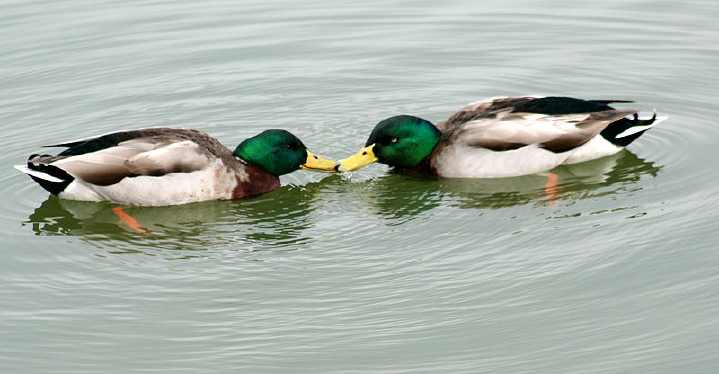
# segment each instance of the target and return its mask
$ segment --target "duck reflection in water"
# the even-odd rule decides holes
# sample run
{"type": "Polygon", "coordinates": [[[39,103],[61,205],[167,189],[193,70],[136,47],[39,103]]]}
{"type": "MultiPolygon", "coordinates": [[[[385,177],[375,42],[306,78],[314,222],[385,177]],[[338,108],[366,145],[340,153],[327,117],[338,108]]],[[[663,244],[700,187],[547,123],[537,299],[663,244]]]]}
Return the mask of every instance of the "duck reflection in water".
{"type": "Polygon", "coordinates": [[[337,175],[331,175],[321,180],[301,186],[287,185],[277,190],[254,198],[229,202],[225,201],[214,201],[163,207],[123,207],[122,211],[138,223],[140,227],[134,227],[118,213],[117,206],[110,203],[97,203],[66,200],[51,196],[30,214],[26,222],[36,235],[64,235],[80,237],[84,240],[96,243],[121,241],[154,248],[183,249],[201,249],[238,244],[238,248],[252,247],[259,242],[267,242],[277,247],[312,240],[311,235],[305,235],[305,231],[313,225],[311,214],[317,207],[322,190],[332,184],[341,183],[342,178],[337,175]]]}
{"type": "Polygon", "coordinates": [[[656,176],[663,167],[625,150],[615,155],[579,164],[563,166],[553,170],[557,180],[556,186],[547,189],[547,175],[543,174],[499,179],[431,179],[426,177],[393,173],[359,182],[349,182],[345,176],[331,175],[319,181],[300,186],[286,186],[276,191],[251,199],[234,202],[208,202],[166,207],[146,208],[125,208],[127,213],[141,224],[146,233],[136,232],[113,211],[113,204],[77,202],[50,197],[28,217],[27,223],[37,235],[63,235],[78,236],[88,241],[126,241],[141,246],[177,249],[202,249],[235,244],[242,245],[264,243],[279,248],[318,239],[312,234],[314,223],[312,213],[322,206],[323,194],[329,195],[335,192],[360,200],[362,206],[369,207],[370,213],[384,218],[387,225],[398,225],[413,219],[423,213],[443,205],[471,209],[496,209],[528,204],[545,205],[618,193],[635,188],[643,176],[656,176]]]}
{"type": "Polygon", "coordinates": [[[366,182],[365,199],[377,214],[386,218],[390,224],[402,223],[423,212],[442,205],[463,208],[474,208],[495,209],[527,204],[547,205],[551,206],[562,201],[569,201],[619,193],[638,183],[643,176],[657,176],[663,166],[640,158],[628,150],[623,150],[617,154],[592,161],[576,164],[562,166],[551,171],[555,184],[548,187],[548,173],[518,177],[487,179],[430,179],[420,176],[392,173],[366,182]]]}

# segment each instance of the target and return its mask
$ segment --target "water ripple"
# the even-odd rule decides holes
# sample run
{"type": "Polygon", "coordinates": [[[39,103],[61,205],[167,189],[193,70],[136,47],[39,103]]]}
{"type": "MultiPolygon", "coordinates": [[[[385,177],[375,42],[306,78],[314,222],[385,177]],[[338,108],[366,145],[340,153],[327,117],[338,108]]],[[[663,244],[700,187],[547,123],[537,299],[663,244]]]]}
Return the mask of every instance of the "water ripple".
{"type": "Polygon", "coordinates": [[[710,372],[716,365],[712,325],[718,311],[715,200],[716,89],[710,77],[718,75],[714,2],[665,2],[526,3],[521,6],[504,2],[305,2],[302,7],[282,2],[73,2],[5,2],[0,13],[3,42],[0,111],[4,142],[0,188],[6,201],[0,217],[0,233],[5,241],[0,269],[0,331],[0,367],[3,372],[185,372],[394,372],[511,373],[710,372]],[[122,129],[161,126],[193,127],[206,131],[230,146],[267,128],[285,128],[300,136],[313,151],[337,158],[355,151],[380,119],[406,112],[440,122],[468,102],[493,95],[558,94],[589,98],[632,99],[641,111],[657,110],[671,118],[613,157],[554,170],[560,182],[548,190],[546,175],[496,180],[432,180],[395,174],[379,164],[345,177],[298,172],[282,177],[283,188],[253,199],[160,208],[126,208],[150,233],[140,234],[123,225],[110,205],[54,199],[12,168],[45,144],[122,129]]]}

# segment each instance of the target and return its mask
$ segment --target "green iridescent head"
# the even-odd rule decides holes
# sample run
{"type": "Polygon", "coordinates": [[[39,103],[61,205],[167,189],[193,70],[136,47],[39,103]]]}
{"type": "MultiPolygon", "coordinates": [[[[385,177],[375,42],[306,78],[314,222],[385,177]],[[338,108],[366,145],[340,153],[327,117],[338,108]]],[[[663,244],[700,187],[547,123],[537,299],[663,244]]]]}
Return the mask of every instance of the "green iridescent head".
{"type": "Polygon", "coordinates": [[[236,147],[234,155],[251,164],[257,166],[271,174],[278,176],[296,171],[300,168],[323,171],[334,171],[335,163],[334,161],[324,159],[309,152],[306,147],[296,136],[285,130],[271,129],[245,140],[236,147]]]}
{"type": "Polygon", "coordinates": [[[363,149],[354,155],[340,161],[339,170],[344,171],[356,170],[374,162],[378,162],[397,167],[410,168],[418,166],[425,158],[429,157],[436,146],[439,142],[441,135],[440,131],[430,122],[417,117],[406,115],[399,115],[384,120],[378,123],[370,135],[363,149]]]}

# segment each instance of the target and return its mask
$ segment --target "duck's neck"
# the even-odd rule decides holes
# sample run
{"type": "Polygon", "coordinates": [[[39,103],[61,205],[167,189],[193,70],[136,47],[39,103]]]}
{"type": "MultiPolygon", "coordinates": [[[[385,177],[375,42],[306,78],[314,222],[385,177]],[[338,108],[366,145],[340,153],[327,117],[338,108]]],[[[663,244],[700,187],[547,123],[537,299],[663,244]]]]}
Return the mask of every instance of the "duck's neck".
{"type": "Polygon", "coordinates": [[[413,167],[409,168],[396,168],[399,172],[410,174],[418,174],[430,176],[437,176],[438,174],[436,169],[433,163],[433,157],[437,152],[440,147],[439,142],[434,148],[430,154],[426,157],[417,165],[413,167]]]}
{"type": "Polygon", "coordinates": [[[432,164],[433,157],[441,147],[442,135],[442,131],[440,127],[431,123],[432,122],[427,121],[433,131],[432,132],[432,140],[434,144],[431,149],[428,155],[424,158],[421,161],[417,166],[413,168],[416,171],[425,174],[433,175],[437,175],[436,171],[432,164]]]}
{"type": "Polygon", "coordinates": [[[245,164],[244,167],[245,174],[238,173],[236,177],[237,184],[232,195],[233,199],[239,199],[268,192],[280,187],[280,182],[279,177],[269,173],[258,167],[250,164],[245,164]]]}
{"type": "Polygon", "coordinates": [[[410,167],[399,167],[395,166],[396,169],[404,173],[413,174],[421,174],[426,175],[437,176],[438,174],[433,161],[434,157],[443,146],[441,141],[442,139],[442,134],[440,130],[435,127],[437,130],[437,136],[436,141],[429,154],[420,161],[416,166],[410,167]]]}

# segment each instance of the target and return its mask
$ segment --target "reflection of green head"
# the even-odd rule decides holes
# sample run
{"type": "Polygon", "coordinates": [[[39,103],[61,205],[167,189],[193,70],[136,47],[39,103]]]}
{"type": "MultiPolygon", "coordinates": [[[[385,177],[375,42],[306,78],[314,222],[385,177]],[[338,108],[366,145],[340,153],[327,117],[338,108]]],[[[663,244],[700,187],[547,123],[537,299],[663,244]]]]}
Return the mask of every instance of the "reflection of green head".
{"type": "Polygon", "coordinates": [[[441,133],[432,123],[423,119],[407,115],[400,115],[383,120],[377,124],[366,142],[366,146],[375,145],[373,151],[379,162],[392,166],[403,167],[415,167],[431,154],[440,139],[441,133]]]}
{"type": "Polygon", "coordinates": [[[306,146],[295,136],[288,131],[272,129],[264,131],[256,136],[247,139],[238,145],[233,154],[250,164],[257,166],[273,175],[278,176],[298,170],[307,160],[307,153],[306,146]]]}

